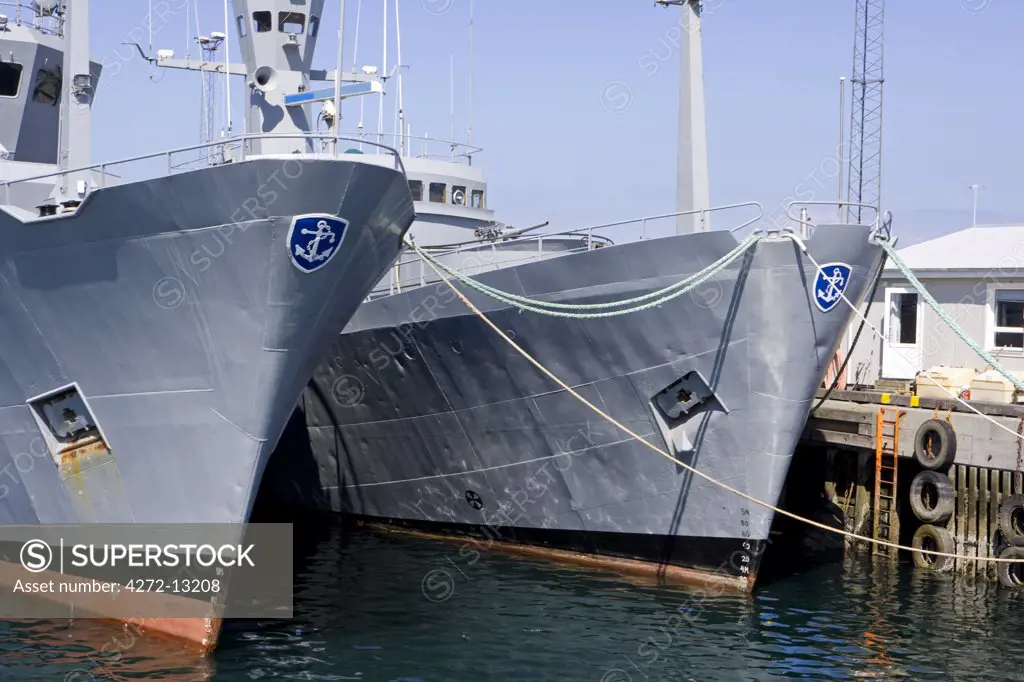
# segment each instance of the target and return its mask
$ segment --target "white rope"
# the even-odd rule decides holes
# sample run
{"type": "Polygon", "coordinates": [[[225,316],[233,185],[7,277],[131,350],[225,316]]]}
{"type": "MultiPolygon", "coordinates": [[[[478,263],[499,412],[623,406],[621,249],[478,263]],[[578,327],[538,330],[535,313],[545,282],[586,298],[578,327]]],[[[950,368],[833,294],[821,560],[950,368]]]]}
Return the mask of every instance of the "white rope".
{"type": "Polygon", "coordinates": [[[888,241],[880,241],[881,247],[885,250],[889,257],[901,271],[915,289],[921,294],[925,301],[959,338],[963,341],[994,369],[1013,384],[1017,390],[1024,391],[1024,384],[1004,367],[975,341],[969,337],[966,333],[939,305],[916,277],[912,271],[900,257],[888,241]]]}
{"type": "Polygon", "coordinates": [[[655,307],[693,290],[729,266],[760,240],[760,236],[755,234],[749,236],[729,252],[708,266],[680,281],[658,290],[637,297],[610,302],[587,304],[549,302],[509,293],[489,286],[448,266],[418,247],[412,239],[406,237],[406,243],[411,247],[436,270],[440,269],[468,286],[509,306],[549,316],[577,319],[590,319],[611,317],[633,313],[655,307]],[[591,313],[572,313],[554,309],[570,309],[581,310],[619,307],[634,306],[620,310],[591,313]],[[634,305],[644,301],[648,301],[640,305],[634,305]]]}
{"type": "MultiPolygon", "coordinates": [[[[922,371],[919,375],[927,378],[951,398],[979,416],[1018,439],[1024,440],[1024,435],[1020,434],[995,420],[990,415],[986,415],[938,382],[926,371],[922,371]]],[[[844,292],[840,292],[841,299],[849,306],[856,316],[866,324],[877,337],[909,367],[914,368],[914,363],[912,363],[890,343],[888,339],[862,314],[857,306],[846,297],[844,292]]],[[[795,234],[786,232],[782,235],[791,239],[811,262],[819,273],[827,275],[809,252],[802,240],[795,234]]]]}

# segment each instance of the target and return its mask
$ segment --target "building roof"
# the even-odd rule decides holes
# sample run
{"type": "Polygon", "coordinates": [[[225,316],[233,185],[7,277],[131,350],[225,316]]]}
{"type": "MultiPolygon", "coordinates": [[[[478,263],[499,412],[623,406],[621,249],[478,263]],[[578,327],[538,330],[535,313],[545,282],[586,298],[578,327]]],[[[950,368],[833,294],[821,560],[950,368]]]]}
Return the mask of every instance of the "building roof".
{"type": "MultiPolygon", "coordinates": [[[[911,269],[918,271],[953,270],[1024,270],[1024,225],[979,225],[898,249],[898,253],[911,269]]],[[[896,267],[888,261],[884,269],[890,270],[896,267]]]]}

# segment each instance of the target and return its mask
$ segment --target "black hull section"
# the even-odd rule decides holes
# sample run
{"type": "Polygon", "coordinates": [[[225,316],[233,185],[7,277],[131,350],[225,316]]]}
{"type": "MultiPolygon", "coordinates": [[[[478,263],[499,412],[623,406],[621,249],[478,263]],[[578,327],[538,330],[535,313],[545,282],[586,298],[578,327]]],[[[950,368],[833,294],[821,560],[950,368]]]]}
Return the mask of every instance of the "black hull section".
{"type": "Polygon", "coordinates": [[[620,567],[613,560],[641,561],[653,569],[649,572],[671,577],[677,568],[712,577],[732,578],[752,585],[766,546],[766,541],[729,538],[675,536],[579,531],[518,527],[506,527],[363,517],[351,517],[353,522],[386,526],[435,535],[449,536],[460,541],[459,555],[468,560],[480,551],[508,549],[518,546],[536,547],[608,558],[610,568],[620,567]],[[748,573],[741,572],[745,565],[748,573]]]}

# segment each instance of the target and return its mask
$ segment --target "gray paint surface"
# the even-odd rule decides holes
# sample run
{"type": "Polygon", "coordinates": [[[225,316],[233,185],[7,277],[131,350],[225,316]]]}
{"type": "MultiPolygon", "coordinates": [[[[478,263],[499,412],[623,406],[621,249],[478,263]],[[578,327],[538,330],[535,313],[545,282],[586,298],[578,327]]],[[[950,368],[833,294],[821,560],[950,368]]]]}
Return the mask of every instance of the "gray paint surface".
{"type": "Polygon", "coordinates": [[[0,372],[0,523],[143,522],[244,522],[266,462],[301,391],[338,332],[399,252],[401,238],[413,220],[412,202],[404,176],[394,170],[352,160],[292,159],[259,159],[92,191],[76,213],[24,222],[6,212],[0,216],[0,372]],[[84,463],[65,479],[26,404],[29,399],[73,383],[79,387],[110,446],[111,456],[84,463]],[[311,213],[337,215],[350,222],[341,250],[323,269],[304,275],[290,260],[286,239],[293,216],[311,213]],[[258,193],[288,163],[287,184],[272,199],[258,193]]]}
{"type": "MultiPolygon", "coordinates": [[[[274,481],[306,505],[386,519],[489,525],[497,509],[516,514],[512,527],[699,538],[767,539],[772,513],[700,479],[617,430],[541,374],[458,301],[442,282],[365,303],[319,367],[302,400],[315,482],[300,483],[302,461],[293,461],[293,476],[274,481]],[[476,510],[463,497],[470,489],[483,497],[485,508],[476,510]]],[[[815,269],[790,240],[770,237],[700,290],[646,311],[604,320],[568,320],[522,313],[472,291],[466,295],[540,362],[612,416],[663,448],[667,447],[652,417],[650,398],[691,370],[699,370],[728,409],[699,409],[682,427],[697,448],[676,455],[702,472],[769,503],[777,501],[812,398],[851,314],[844,304],[824,314],[812,303],[815,269]]],[[[674,283],[727,253],[737,242],[728,232],[705,232],[611,246],[483,273],[479,280],[511,292],[578,304],[639,295],[674,283]]],[[[877,269],[881,250],[869,242],[867,227],[822,225],[806,243],[819,263],[842,261],[854,266],[847,296],[859,301],[877,269]]]]}

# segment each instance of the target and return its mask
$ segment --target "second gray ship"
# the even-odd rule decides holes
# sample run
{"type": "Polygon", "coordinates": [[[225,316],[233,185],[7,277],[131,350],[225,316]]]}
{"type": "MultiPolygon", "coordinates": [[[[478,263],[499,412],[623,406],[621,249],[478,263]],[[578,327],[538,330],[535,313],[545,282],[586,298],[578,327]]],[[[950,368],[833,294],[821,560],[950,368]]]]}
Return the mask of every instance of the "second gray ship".
{"type": "MultiPolygon", "coordinates": [[[[753,585],[774,513],[696,476],[611,425],[542,374],[462,303],[424,261],[412,256],[399,263],[356,314],[319,367],[271,465],[278,495],[304,506],[428,532],[467,535],[475,547],[497,541],[598,555],[616,564],[696,581],[714,580],[748,589],[753,585]]],[[[427,159],[407,159],[418,218],[411,232],[421,245],[433,245],[436,259],[498,290],[562,306],[558,314],[537,314],[455,282],[486,316],[541,364],[615,419],[702,473],[772,505],[778,502],[813,396],[853,314],[842,296],[857,305],[877,272],[881,258],[876,225],[794,223],[793,229],[768,232],[698,290],[617,316],[595,317],[593,308],[568,308],[628,299],[647,300],[735,251],[753,219],[728,230],[708,230],[713,212],[707,202],[700,79],[690,77],[684,90],[681,116],[680,191],[697,209],[660,217],[678,220],[677,234],[647,239],[655,218],[545,235],[503,228],[486,207],[486,188],[479,168],[427,159]]]]}

